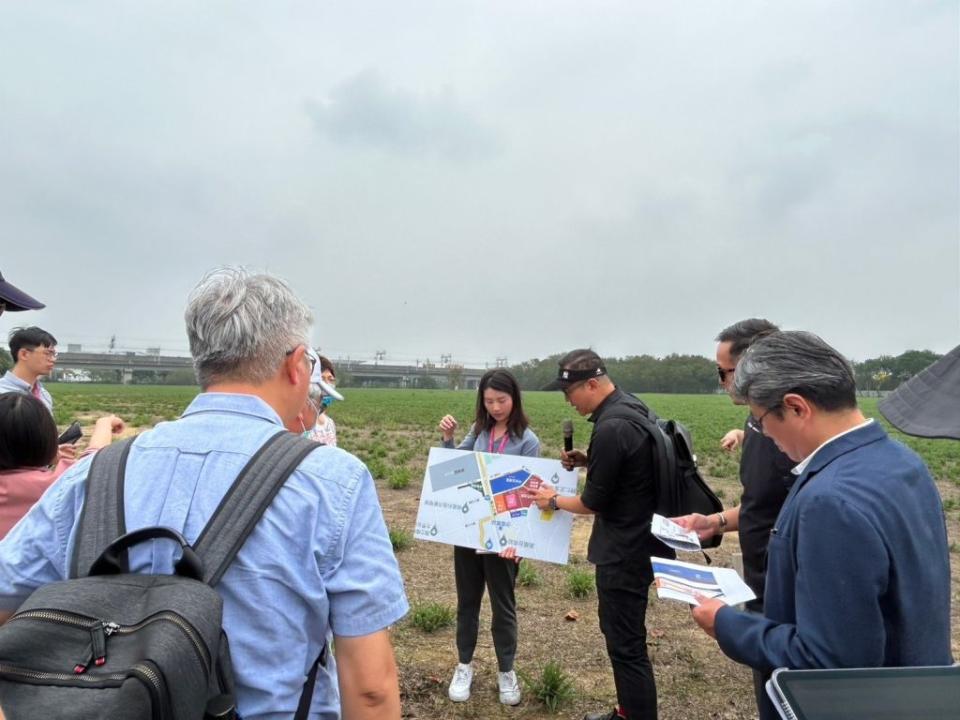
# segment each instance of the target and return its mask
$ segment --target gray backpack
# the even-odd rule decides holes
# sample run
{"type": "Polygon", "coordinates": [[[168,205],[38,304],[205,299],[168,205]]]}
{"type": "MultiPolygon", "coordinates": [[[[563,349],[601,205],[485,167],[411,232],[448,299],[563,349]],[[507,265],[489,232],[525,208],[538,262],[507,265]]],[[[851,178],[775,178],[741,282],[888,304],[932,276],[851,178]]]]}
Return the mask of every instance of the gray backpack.
{"type": "MultiPolygon", "coordinates": [[[[192,548],[177,530],[151,526],[126,533],[124,516],[124,470],[132,439],[101,449],[92,460],[69,580],[52,583],[36,590],[0,630],[0,707],[8,720],[65,720],[103,718],[113,720],[193,720],[238,718],[227,637],[221,626],[223,602],[214,588],[287,478],[318,444],[283,430],[270,438],[242,470],[192,548]],[[140,542],[168,539],[179,544],[182,552],[172,575],[129,574],[127,550],[140,542]]],[[[318,667],[324,660],[326,646],[305,681],[295,719],[307,719],[318,667]]]]}

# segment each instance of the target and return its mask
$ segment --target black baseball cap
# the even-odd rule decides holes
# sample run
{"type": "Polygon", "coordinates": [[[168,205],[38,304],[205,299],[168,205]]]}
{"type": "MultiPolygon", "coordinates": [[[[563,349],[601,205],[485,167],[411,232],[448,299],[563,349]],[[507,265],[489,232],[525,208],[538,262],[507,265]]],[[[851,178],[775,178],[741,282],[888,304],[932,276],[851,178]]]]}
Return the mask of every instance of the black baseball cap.
{"type": "Polygon", "coordinates": [[[46,306],[18,288],[5,280],[0,272],[0,303],[5,304],[5,310],[13,312],[20,311],[41,309],[46,306]]]}
{"type": "Polygon", "coordinates": [[[542,390],[557,390],[564,389],[578,382],[606,375],[606,369],[600,356],[590,349],[578,349],[570,352],[560,358],[557,378],[545,386],[542,390]]]}

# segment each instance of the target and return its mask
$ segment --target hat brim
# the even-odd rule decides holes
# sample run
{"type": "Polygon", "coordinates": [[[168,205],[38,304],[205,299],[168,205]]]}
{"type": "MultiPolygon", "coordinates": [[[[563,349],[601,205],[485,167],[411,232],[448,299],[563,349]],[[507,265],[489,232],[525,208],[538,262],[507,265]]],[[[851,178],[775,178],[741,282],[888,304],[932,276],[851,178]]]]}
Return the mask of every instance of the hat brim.
{"type": "Polygon", "coordinates": [[[555,379],[549,383],[541,388],[544,391],[550,391],[561,390],[566,388],[573,384],[571,382],[558,379],[555,379]]]}
{"type": "Polygon", "coordinates": [[[315,378],[311,381],[320,388],[324,394],[334,397],[337,401],[344,401],[344,396],[337,391],[334,387],[330,385],[322,379],[315,378]]]}
{"type": "Polygon", "coordinates": [[[0,279],[0,302],[4,303],[6,311],[14,312],[21,311],[43,309],[45,305],[5,280],[0,279]]]}

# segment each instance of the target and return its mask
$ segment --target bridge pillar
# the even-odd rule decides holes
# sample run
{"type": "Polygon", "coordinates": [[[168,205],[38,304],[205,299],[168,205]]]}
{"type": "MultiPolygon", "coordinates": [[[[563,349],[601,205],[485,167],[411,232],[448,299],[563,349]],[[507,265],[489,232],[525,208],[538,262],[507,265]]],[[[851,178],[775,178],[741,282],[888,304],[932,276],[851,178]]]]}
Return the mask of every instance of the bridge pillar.
{"type": "Polygon", "coordinates": [[[121,370],[121,380],[122,384],[127,385],[132,384],[133,380],[133,369],[126,367],[121,370]]]}

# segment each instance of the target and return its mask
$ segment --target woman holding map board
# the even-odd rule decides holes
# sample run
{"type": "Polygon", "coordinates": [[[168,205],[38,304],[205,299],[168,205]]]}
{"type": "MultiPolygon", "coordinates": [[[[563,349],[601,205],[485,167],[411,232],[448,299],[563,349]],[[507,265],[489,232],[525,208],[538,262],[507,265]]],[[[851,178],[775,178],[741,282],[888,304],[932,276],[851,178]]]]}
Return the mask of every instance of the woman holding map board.
{"type": "MultiPolygon", "coordinates": [[[[508,548],[498,555],[458,546],[454,548],[454,564],[457,595],[457,624],[456,637],[459,661],[448,691],[449,698],[456,703],[469,700],[473,674],[472,659],[477,640],[480,608],[485,586],[489,595],[492,613],[492,635],[498,663],[498,683],[500,702],[507,705],[517,705],[521,699],[521,691],[513,667],[517,644],[516,602],[514,592],[519,561],[513,548],[508,548]]],[[[479,382],[475,418],[470,430],[459,445],[454,446],[454,432],[459,425],[452,415],[445,415],[439,423],[444,447],[470,451],[539,457],[540,445],[538,438],[528,427],[528,421],[523,411],[519,385],[511,373],[503,369],[494,369],[484,374],[479,382]]]]}

